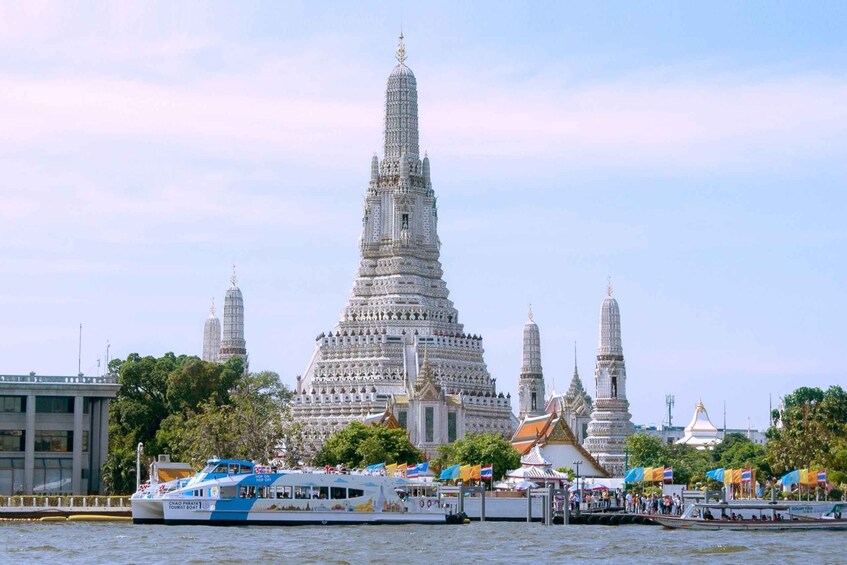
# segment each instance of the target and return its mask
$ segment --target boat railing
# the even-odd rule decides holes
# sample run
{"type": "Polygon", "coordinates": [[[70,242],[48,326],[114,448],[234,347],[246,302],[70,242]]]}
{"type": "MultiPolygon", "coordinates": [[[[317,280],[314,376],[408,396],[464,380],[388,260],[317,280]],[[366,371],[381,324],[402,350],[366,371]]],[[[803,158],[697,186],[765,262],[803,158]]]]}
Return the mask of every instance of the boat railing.
{"type": "Polygon", "coordinates": [[[102,510],[115,509],[130,509],[130,496],[82,495],[73,496],[69,495],[55,496],[31,495],[16,495],[14,496],[0,496],[0,509],[18,509],[22,508],[33,509],[39,508],[60,509],[98,509],[102,510]]]}

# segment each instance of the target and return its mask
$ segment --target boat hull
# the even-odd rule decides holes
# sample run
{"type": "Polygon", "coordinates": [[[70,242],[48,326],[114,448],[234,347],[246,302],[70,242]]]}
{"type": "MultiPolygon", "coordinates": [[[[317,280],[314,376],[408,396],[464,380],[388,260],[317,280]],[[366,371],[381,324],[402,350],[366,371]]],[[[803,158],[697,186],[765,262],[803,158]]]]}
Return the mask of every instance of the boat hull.
{"type": "Polygon", "coordinates": [[[815,530],[847,530],[847,520],[793,520],[757,522],[757,521],[705,520],[654,516],[650,516],[651,520],[669,529],[703,530],[712,531],[722,530],[737,531],[781,531],[796,530],[800,531],[815,530]]]}

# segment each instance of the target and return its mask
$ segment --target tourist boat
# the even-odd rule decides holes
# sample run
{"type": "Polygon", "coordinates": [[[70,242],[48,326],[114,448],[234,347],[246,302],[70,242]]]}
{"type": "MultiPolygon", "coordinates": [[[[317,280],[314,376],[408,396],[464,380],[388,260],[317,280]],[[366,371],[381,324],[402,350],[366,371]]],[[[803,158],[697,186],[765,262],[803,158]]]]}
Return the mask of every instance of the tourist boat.
{"type": "Polygon", "coordinates": [[[212,458],[208,460],[206,465],[200,472],[193,475],[190,466],[180,463],[173,463],[161,460],[155,462],[151,465],[150,480],[140,485],[138,491],[131,496],[132,523],[163,523],[164,517],[162,502],[164,495],[177,489],[215,478],[253,474],[256,470],[253,463],[241,460],[212,458]]]}
{"type": "Polygon", "coordinates": [[[192,483],[164,494],[161,499],[165,524],[243,525],[372,524],[406,524],[411,523],[430,524],[463,523],[465,517],[456,513],[456,501],[450,502],[438,497],[411,496],[407,493],[410,483],[407,479],[355,473],[301,472],[294,471],[282,473],[259,473],[212,478],[192,483]]]}
{"type": "Polygon", "coordinates": [[[652,521],[670,529],[715,530],[847,530],[847,519],[842,518],[843,513],[847,518],[847,504],[840,503],[832,504],[827,512],[814,515],[796,512],[791,504],[779,504],[772,502],[741,501],[710,503],[694,503],[679,517],[653,515],[649,517],[652,521]]]}

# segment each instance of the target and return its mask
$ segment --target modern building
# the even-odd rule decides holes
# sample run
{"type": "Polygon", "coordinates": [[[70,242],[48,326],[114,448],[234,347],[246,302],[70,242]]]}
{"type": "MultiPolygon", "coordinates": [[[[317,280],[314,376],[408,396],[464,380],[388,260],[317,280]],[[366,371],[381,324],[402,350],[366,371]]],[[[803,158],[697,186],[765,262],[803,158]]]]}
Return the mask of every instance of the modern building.
{"type": "Polygon", "coordinates": [[[626,392],[626,372],[621,339],[621,329],[619,305],[612,295],[611,282],[607,289],[607,296],[601,305],[599,346],[596,361],[595,374],[596,390],[590,422],[587,427],[588,436],[583,445],[611,475],[616,477],[623,476],[626,465],[626,438],[634,433],[626,392]]]}
{"type": "Polygon", "coordinates": [[[418,121],[418,95],[415,75],[406,64],[407,55],[401,34],[396,65],[388,77],[385,100],[384,143],[382,160],[374,155],[370,164],[370,181],[365,194],[360,243],[361,261],[351,296],[334,328],[317,336],[314,352],[302,377],[298,376],[292,414],[302,425],[306,449],[317,450],[328,436],[353,421],[359,421],[388,407],[417,447],[433,455],[437,447],[473,432],[494,432],[508,437],[516,425],[508,396],[498,392],[484,362],[482,337],[466,332],[449,295],[439,260],[441,245],[437,231],[438,211],[432,183],[430,158],[420,155],[418,121]]]}
{"type": "Polygon", "coordinates": [[[244,303],[242,293],[238,285],[234,266],[231,278],[231,287],[227,290],[224,301],[223,322],[223,329],[218,357],[218,362],[223,363],[233,357],[239,357],[245,361],[245,370],[247,370],[248,357],[244,332],[244,303]]]}
{"type": "Polygon", "coordinates": [[[70,494],[79,495],[103,493],[101,470],[108,453],[109,400],[116,396],[120,387],[114,375],[97,376],[40,376],[32,373],[28,375],[0,375],[0,495],[29,494],[70,494]]]}

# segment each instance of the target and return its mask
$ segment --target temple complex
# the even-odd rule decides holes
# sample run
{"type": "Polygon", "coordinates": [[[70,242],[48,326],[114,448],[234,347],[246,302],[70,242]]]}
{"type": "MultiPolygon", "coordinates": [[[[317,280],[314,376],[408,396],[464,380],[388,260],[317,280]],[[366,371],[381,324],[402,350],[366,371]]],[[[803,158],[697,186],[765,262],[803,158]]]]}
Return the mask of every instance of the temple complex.
{"type": "Polygon", "coordinates": [[[518,418],[522,419],[527,416],[537,416],[545,413],[544,407],[545,387],[540,354],[540,334],[538,326],[533,320],[533,316],[530,308],[528,320],[524,326],[523,337],[523,362],[518,384],[519,400],[519,413],[518,418]]]}
{"type": "Polygon", "coordinates": [[[484,362],[482,337],[466,332],[449,295],[439,260],[441,244],[437,234],[438,210],[432,183],[430,158],[419,153],[417,78],[406,64],[407,55],[401,34],[396,65],[388,77],[385,99],[384,143],[382,159],[374,155],[370,164],[370,179],[363,203],[359,270],[348,302],[334,328],[317,336],[314,352],[302,377],[298,376],[292,415],[302,424],[307,452],[317,450],[329,435],[351,422],[388,409],[418,448],[434,455],[437,447],[473,432],[494,432],[508,437],[516,425],[508,396],[498,392],[484,362]]]}
{"type": "Polygon", "coordinates": [[[583,445],[612,476],[623,476],[625,469],[625,439],[634,433],[634,429],[626,396],[626,371],[621,340],[620,313],[618,303],[612,296],[612,288],[609,282],[606,297],[601,305],[599,346],[597,355],[595,372],[596,392],[590,422],[587,427],[588,436],[583,445]]]}
{"type": "Polygon", "coordinates": [[[593,407],[592,398],[585,391],[578,372],[575,343],[574,348],[574,371],[569,388],[566,393],[558,393],[553,391],[545,404],[545,412],[559,414],[563,421],[567,424],[578,441],[582,443],[587,436],[587,427],[590,420],[593,407]]]}

